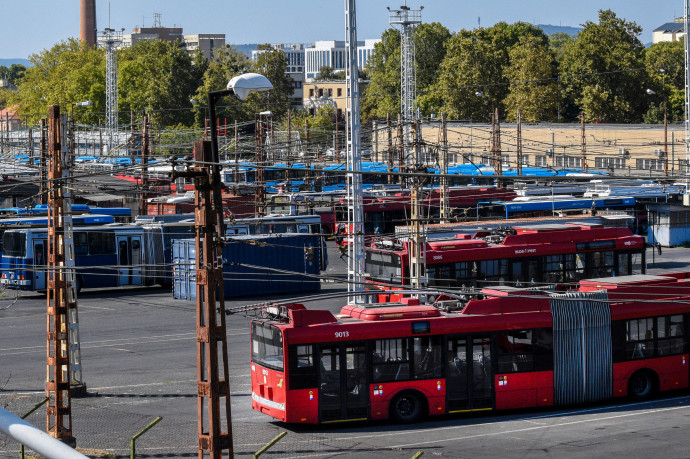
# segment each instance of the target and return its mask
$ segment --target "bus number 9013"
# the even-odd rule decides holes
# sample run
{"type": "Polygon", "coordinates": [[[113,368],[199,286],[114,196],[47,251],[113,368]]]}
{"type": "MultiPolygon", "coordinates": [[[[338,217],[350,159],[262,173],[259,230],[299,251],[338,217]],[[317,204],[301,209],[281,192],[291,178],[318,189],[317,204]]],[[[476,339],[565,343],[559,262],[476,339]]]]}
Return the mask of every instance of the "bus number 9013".
{"type": "Polygon", "coordinates": [[[349,332],[347,331],[343,331],[341,332],[335,332],[335,338],[345,338],[349,337],[349,332]]]}

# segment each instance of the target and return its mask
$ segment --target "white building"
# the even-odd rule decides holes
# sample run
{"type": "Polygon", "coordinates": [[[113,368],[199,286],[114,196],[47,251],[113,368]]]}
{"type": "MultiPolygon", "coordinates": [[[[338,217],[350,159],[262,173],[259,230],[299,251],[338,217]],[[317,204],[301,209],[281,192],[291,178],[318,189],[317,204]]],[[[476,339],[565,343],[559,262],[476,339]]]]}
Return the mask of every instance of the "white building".
{"type": "MultiPolygon", "coordinates": [[[[317,41],[313,47],[305,49],[305,75],[306,79],[318,77],[320,69],[325,66],[332,67],[335,72],[345,71],[347,67],[345,41],[340,41],[330,40],[328,41],[317,41]]],[[[369,39],[362,41],[358,41],[357,45],[358,66],[362,69],[366,67],[369,58],[374,50],[374,45],[381,39],[369,39]]]]}
{"type": "Polygon", "coordinates": [[[672,22],[666,23],[659,27],[653,30],[653,44],[660,42],[665,41],[677,41],[683,39],[684,35],[684,30],[683,18],[679,18],[672,22]]]}

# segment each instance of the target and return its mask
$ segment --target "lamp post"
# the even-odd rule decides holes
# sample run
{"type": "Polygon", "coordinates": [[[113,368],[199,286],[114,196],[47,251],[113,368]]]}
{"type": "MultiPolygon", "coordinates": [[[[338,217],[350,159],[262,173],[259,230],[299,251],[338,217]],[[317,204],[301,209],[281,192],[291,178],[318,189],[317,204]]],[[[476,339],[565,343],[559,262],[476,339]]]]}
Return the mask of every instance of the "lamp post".
{"type": "Polygon", "coordinates": [[[200,166],[194,171],[196,192],[195,201],[195,214],[197,265],[197,389],[199,457],[206,457],[205,451],[211,459],[223,458],[222,450],[228,450],[229,456],[233,458],[233,451],[228,361],[222,269],[219,259],[225,229],[223,219],[222,193],[215,104],[223,97],[235,93],[242,101],[253,91],[268,91],[273,87],[267,78],[258,74],[245,74],[232,78],[225,90],[208,92],[211,139],[210,152],[203,141],[195,143],[195,158],[200,166]],[[221,399],[224,399],[224,408],[227,424],[225,432],[221,422],[221,399]]]}

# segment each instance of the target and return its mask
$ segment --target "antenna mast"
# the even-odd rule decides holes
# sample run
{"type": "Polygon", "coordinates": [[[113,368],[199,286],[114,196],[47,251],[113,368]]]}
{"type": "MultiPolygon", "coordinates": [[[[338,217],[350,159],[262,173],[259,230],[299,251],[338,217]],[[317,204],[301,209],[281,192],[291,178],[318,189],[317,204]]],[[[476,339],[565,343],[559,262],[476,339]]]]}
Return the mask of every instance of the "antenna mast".
{"type": "Polygon", "coordinates": [[[102,32],[102,37],[101,41],[106,49],[106,126],[108,134],[108,152],[112,151],[118,130],[118,81],[117,58],[116,49],[122,42],[122,31],[116,31],[109,27],[102,32]]]}

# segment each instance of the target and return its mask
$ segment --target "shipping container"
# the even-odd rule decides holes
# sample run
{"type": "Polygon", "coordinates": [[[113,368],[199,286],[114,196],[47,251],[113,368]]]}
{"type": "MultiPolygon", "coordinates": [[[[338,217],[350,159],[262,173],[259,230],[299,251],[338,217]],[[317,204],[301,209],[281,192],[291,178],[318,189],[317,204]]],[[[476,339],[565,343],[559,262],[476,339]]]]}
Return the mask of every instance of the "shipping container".
{"type": "MultiPolygon", "coordinates": [[[[224,288],[225,297],[232,297],[320,291],[320,235],[285,233],[278,235],[242,235],[228,238],[222,252],[224,288]]],[[[196,300],[196,254],[195,241],[191,239],[173,241],[173,297],[179,299],[196,300]]]]}

